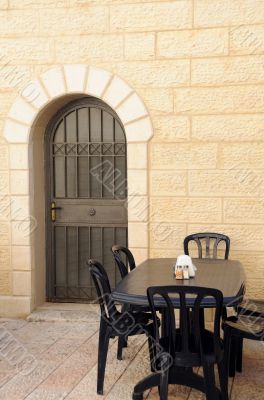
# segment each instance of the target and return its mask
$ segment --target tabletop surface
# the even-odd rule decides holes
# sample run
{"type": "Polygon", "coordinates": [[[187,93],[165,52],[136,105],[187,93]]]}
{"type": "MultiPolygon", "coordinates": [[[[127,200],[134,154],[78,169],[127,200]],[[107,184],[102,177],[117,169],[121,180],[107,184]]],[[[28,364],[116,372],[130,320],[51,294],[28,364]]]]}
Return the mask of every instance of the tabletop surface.
{"type": "MultiPolygon", "coordinates": [[[[210,288],[214,288],[222,291],[224,299],[224,305],[237,305],[240,301],[245,289],[245,276],[244,269],[241,263],[235,260],[193,259],[193,262],[197,269],[195,277],[188,280],[176,280],[173,273],[173,269],[176,262],[176,258],[161,258],[157,259],[149,259],[145,261],[127,275],[117,286],[112,295],[113,299],[119,302],[142,305],[148,305],[148,301],[146,291],[148,287],[153,286],[178,285],[206,287],[210,288]],[[236,301],[240,296],[240,300],[236,301]]],[[[205,307],[213,307],[214,305],[210,303],[210,298],[205,307]]],[[[175,298],[175,307],[177,307],[178,300],[175,298]]]]}

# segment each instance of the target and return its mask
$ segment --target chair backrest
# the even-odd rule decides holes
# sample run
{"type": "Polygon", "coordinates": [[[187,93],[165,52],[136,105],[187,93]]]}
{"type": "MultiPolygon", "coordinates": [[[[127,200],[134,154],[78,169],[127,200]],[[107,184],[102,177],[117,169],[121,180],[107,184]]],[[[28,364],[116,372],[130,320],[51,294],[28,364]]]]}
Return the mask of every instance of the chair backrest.
{"type": "Polygon", "coordinates": [[[168,324],[166,333],[169,348],[165,350],[174,358],[174,363],[179,366],[190,366],[194,360],[200,360],[205,352],[204,346],[207,344],[203,339],[206,333],[205,327],[201,320],[201,310],[205,303],[205,299],[209,297],[215,300],[214,330],[213,332],[214,338],[213,342],[214,348],[209,350],[217,355],[221,353],[220,323],[223,304],[223,296],[221,291],[214,289],[190,286],[161,286],[159,287],[151,287],[147,289],[147,293],[150,307],[152,313],[154,324],[154,339],[157,344],[163,343],[159,330],[157,311],[157,307],[167,306],[167,312],[166,323],[168,324]],[[178,326],[175,317],[174,309],[171,297],[179,299],[180,308],[178,326]],[[192,320],[190,325],[190,305],[192,310],[192,320]],[[179,334],[176,334],[176,329],[179,334]]]}
{"type": "Polygon", "coordinates": [[[117,245],[113,245],[111,249],[112,252],[119,269],[122,279],[131,271],[136,267],[134,258],[132,254],[129,249],[123,246],[117,245]],[[125,256],[126,261],[124,262],[121,255],[125,256]]]}
{"type": "Polygon", "coordinates": [[[101,310],[102,316],[110,321],[110,322],[114,320],[118,312],[113,301],[111,297],[111,290],[109,280],[106,272],[103,266],[96,260],[90,259],[87,263],[89,267],[89,270],[95,286],[101,310]]]}
{"type": "Polygon", "coordinates": [[[205,233],[200,233],[192,234],[188,236],[184,239],[184,253],[189,256],[189,244],[192,240],[197,244],[198,250],[198,258],[210,258],[211,248],[212,243],[212,247],[213,253],[211,258],[217,259],[217,252],[218,246],[220,242],[225,242],[225,254],[224,259],[228,259],[230,248],[230,238],[223,234],[207,232],[203,232],[205,233]],[[205,242],[205,256],[203,255],[202,244],[203,239],[205,242]]]}

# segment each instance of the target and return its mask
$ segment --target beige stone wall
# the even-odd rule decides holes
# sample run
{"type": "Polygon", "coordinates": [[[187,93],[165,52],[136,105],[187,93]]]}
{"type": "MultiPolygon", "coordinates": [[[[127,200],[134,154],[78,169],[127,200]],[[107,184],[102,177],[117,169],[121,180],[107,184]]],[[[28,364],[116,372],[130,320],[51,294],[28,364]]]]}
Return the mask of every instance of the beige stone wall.
{"type": "MultiPolygon", "coordinates": [[[[18,94],[22,93],[30,80],[54,66],[68,64],[85,64],[100,67],[120,76],[136,90],[148,109],[154,128],[154,136],[148,145],[149,164],[148,191],[150,197],[149,256],[175,256],[181,251],[184,236],[189,233],[208,229],[225,233],[231,236],[231,257],[242,260],[247,270],[249,294],[263,298],[264,268],[264,182],[264,13],[263,0],[44,0],[0,0],[0,132],[2,132],[10,108],[18,94]]],[[[19,237],[15,238],[22,252],[12,254],[10,245],[14,218],[8,204],[10,189],[23,202],[28,193],[21,168],[27,168],[26,154],[18,152],[15,143],[8,158],[8,146],[2,137],[0,144],[0,181],[1,187],[0,228],[0,296],[18,296],[12,299],[12,308],[16,307],[16,298],[23,300],[30,292],[31,273],[28,264],[28,254],[19,237]],[[20,173],[14,173],[19,164],[20,173]]],[[[139,239],[135,245],[140,258],[142,244],[139,239]]],[[[140,161],[132,159],[132,163],[141,169],[140,161]]],[[[145,193],[139,193],[146,202],[145,193]]]]}

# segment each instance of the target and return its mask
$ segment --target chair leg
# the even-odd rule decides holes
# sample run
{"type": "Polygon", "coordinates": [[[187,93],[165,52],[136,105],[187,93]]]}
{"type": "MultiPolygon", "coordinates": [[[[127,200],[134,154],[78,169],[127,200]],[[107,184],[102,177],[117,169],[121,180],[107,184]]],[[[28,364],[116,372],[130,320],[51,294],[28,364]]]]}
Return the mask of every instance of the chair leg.
{"type": "Polygon", "coordinates": [[[205,384],[205,388],[206,400],[214,400],[218,399],[218,395],[217,393],[215,379],[214,368],[214,364],[209,364],[205,363],[203,366],[204,378],[205,384]]]}
{"type": "Polygon", "coordinates": [[[232,337],[230,341],[229,361],[229,377],[235,377],[236,367],[236,351],[237,347],[236,342],[236,338],[234,337],[232,337]]]}
{"type": "Polygon", "coordinates": [[[222,400],[228,400],[228,374],[227,372],[225,360],[218,364],[218,370],[219,378],[221,393],[222,400]]]}
{"type": "Polygon", "coordinates": [[[122,360],[122,351],[124,347],[126,347],[127,342],[126,341],[125,337],[123,336],[119,336],[118,341],[117,360],[122,360]]]}
{"type": "Polygon", "coordinates": [[[242,372],[243,356],[243,338],[237,338],[236,343],[236,371],[240,373],[242,372]]]}
{"type": "Polygon", "coordinates": [[[168,386],[169,370],[168,370],[163,373],[161,373],[160,379],[160,383],[159,390],[160,400],[168,400],[168,386]]]}
{"type": "Polygon", "coordinates": [[[97,386],[97,393],[102,395],[103,393],[104,380],[106,363],[108,350],[110,337],[110,333],[107,324],[102,320],[101,320],[99,336],[99,340],[98,359],[98,365],[97,386]]]}

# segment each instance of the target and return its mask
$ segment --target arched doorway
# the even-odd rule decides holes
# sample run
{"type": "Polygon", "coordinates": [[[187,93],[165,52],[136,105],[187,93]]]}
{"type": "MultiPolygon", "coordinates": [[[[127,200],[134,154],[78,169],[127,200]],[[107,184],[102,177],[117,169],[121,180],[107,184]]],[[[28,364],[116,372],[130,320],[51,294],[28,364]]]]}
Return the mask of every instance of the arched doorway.
{"type": "Polygon", "coordinates": [[[123,125],[115,112],[101,100],[89,96],[69,103],[56,114],[48,126],[45,137],[46,209],[46,231],[47,297],[48,301],[91,301],[96,297],[86,262],[90,258],[98,259],[103,263],[108,273],[111,285],[115,286],[120,277],[110,251],[111,246],[115,243],[127,245],[127,194],[126,139],[123,125]]]}
{"type": "Polygon", "coordinates": [[[127,207],[128,213],[128,246],[132,251],[138,264],[148,257],[149,242],[148,231],[148,142],[153,135],[153,130],[149,113],[138,95],[127,83],[117,76],[97,67],[81,65],[67,65],[55,67],[44,72],[33,81],[28,82],[28,90],[16,98],[9,112],[4,128],[4,135],[8,144],[10,155],[13,161],[10,167],[10,176],[20,180],[19,189],[13,184],[10,194],[16,197],[25,218],[36,223],[28,236],[23,235],[16,229],[19,225],[15,219],[11,224],[12,234],[10,238],[11,250],[11,261],[13,268],[12,278],[14,283],[23,288],[18,295],[14,292],[12,296],[0,296],[1,309],[6,311],[9,315],[26,315],[37,306],[44,303],[46,296],[46,278],[45,201],[46,193],[44,167],[44,138],[47,126],[55,114],[59,110],[71,101],[89,96],[96,98],[111,107],[122,122],[125,131],[127,144],[127,165],[128,187],[127,207]],[[35,89],[33,94],[31,88],[35,89]]]}

